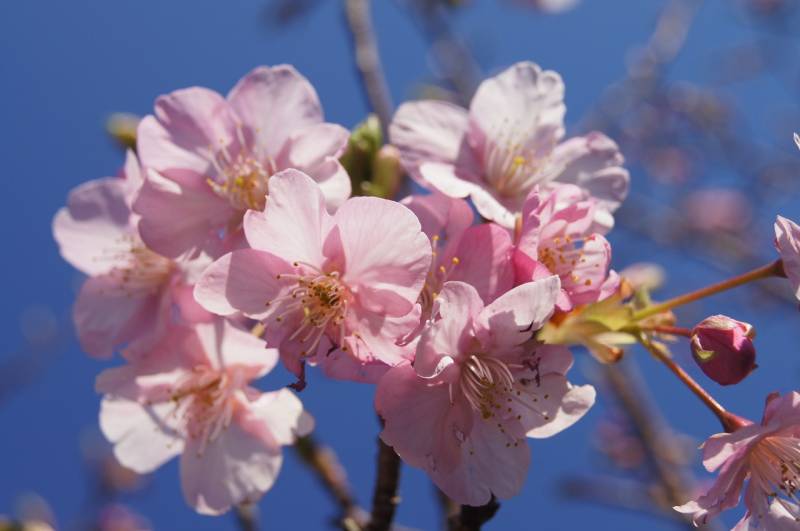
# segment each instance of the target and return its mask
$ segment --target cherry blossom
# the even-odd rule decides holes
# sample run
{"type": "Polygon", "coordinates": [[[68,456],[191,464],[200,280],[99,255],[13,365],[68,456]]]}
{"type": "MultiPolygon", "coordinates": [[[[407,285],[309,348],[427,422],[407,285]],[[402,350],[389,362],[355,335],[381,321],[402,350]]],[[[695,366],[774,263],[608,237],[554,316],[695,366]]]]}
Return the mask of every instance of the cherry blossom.
{"type": "Polygon", "coordinates": [[[509,232],[493,223],[474,225],[474,215],[467,202],[461,199],[454,199],[438,193],[427,195],[415,195],[406,198],[400,202],[409,208],[420,220],[422,230],[431,240],[434,257],[420,297],[420,303],[422,307],[423,321],[430,317],[434,301],[446,281],[463,281],[475,287],[481,299],[490,303],[513,286],[514,276],[511,258],[512,244],[509,232]]]}
{"type": "Polygon", "coordinates": [[[413,353],[397,342],[419,324],[420,308],[417,302],[431,264],[431,246],[412,211],[395,202],[376,198],[360,197],[347,200],[332,217],[326,210],[322,190],[312,179],[297,170],[287,170],[272,177],[265,212],[250,211],[245,217],[244,230],[251,249],[236,250],[220,258],[205,271],[195,290],[196,299],[208,310],[221,315],[231,315],[239,312],[265,323],[267,344],[280,349],[285,366],[302,379],[304,362],[323,363],[332,356],[350,358],[338,366],[334,376],[372,380],[371,371],[342,370],[347,366],[353,369],[372,363],[395,365],[413,353]]]}
{"type": "Polygon", "coordinates": [[[262,393],[249,383],[269,372],[276,364],[279,354],[273,349],[265,349],[261,340],[247,331],[219,319],[211,323],[198,324],[191,328],[175,327],[154,347],[127,365],[106,370],[97,378],[97,391],[104,394],[100,412],[100,428],[114,446],[114,454],[121,464],[139,473],[152,472],[170,459],[180,455],[180,478],[186,502],[201,513],[219,514],[228,510],[232,505],[257,501],[274,483],[282,465],[282,446],[292,444],[297,437],[311,432],[313,421],[290,390],[262,393]]]}
{"type": "Polygon", "coordinates": [[[390,127],[390,140],[400,151],[403,163],[412,177],[421,185],[453,197],[470,197],[481,215],[511,229],[530,190],[537,184],[545,186],[552,182],[573,183],[589,191],[605,211],[613,211],[627,195],[629,175],[621,166],[623,160],[615,142],[598,132],[564,141],[564,85],[559,75],[552,71],[544,71],[534,63],[520,62],[480,85],[468,110],[446,102],[436,101],[421,101],[405,103],[398,108],[390,127]]]}
{"type": "Polygon", "coordinates": [[[565,376],[573,360],[565,347],[540,345],[531,337],[553,313],[559,289],[558,277],[552,276],[514,288],[486,307],[472,285],[457,281],[447,282],[434,302],[433,321],[421,334],[413,366],[407,363],[391,368],[379,382],[375,405],[385,424],[381,437],[410,465],[424,469],[441,489],[456,502],[471,505],[486,504],[492,495],[502,498],[513,496],[522,486],[531,459],[524,437],[542,438],[554,435],[579,420],[594,403],[595,391],[591,386],[573,387],[565,376]]]}
{"type": "Polygon", "coordinates": [[[138,129],[138,150],[148,178],[135,204],[136,211],[142,215],[141,228],[142,238],[150,247],[167,256],[173,257],[203,248],[208,240],[226,236],[233,247],[239,246],[243,216],[248,209],[262,210],[269,190],[269,177],[282,169],[296,168],[310,175],[319,185],[330,208],[338,207],[350,194],[350,179],[338,160],[346,146],[349,132],[340,126],[323,122],[323,113],[316,93],[310,83],[291,66],[282,65],[274,67],[258,67],[242,78],[226,97],[206,88],[196,87],[179,90],[156,99],[154,115],[144,117],[138,129]]]}
{"type": "Polygon", "coordinates": [[[137,229],[138,216],[131,212],[131,204],[142,183],[137,158],[129,151],[121,177],[109,177],[84,183],[70,193],[66,207],[59,210],[53,221],[53,235],[65,260],[90,278],[83,284],[74,307],[73,315],[81,347],[92,356],[107,357],[119,346],[143,345],[159,339],[177,306],[183,319],[189,321],[207,320],[210,315],[195,303],[192,294],[194,280],[211,261],[204,255],[191,259],[173,260],[155,253],[142,242],[137,229]]]}
{"type": "Polygon", "coordinates": [[[752,340],[756,332],[750,324],[739,321],[723,315],[715,315],[705,319],[693,328],[690,345],[695,360],[706,375],[716,382],[722,385],[732,385],[740,382],[756,368],[756,351],[752,340]]]}
{"type": "Polygon", "coordinates": [[[783,271],[789,280],[796,297],[800,300],[800,227],[795,222],[778,215],[774,225],[775,235],[775,244],[781,258],[783,267],[783,271]]]}
{"type": "Polygon", "coordinates": [[[743,422],[741,427],[732,433],[713,434],[703,445],[703,464],[711,472],[719,469],[719,474],[715,482],[705,494],[674,509],[680,512],[692,515],[695,525],[702,525],[722,511],[737,507],[743,487],[747,512],[734,530],[753,530],[796,529],[800,520],[800,509],[796,504],[798,487],[800,483],[800,392],[791,392],[781,396],[775,392],[768,397],[762,421],[758,424],[743,422]]]}
{"type": "MultiPolygon", "coordinates": [[[[619,283],[619,276],[609,269],[611,258],[611,246],[601,233],[607,231],[607,226],[599,223],[596,215],[597,201],[590,197],[585,191],[574,185],[557,185],[542,194],[537,187],[532,189],[525,202],[518,226],[514,256],[517,284],[555,274],[561,279],[561,295],[557,304],[560,310],[567,311],[574,306],[599,301],[615,291],[619,283]]],[[[607,219],[606,224],[613,224],[613,219],[607,219]]]]}

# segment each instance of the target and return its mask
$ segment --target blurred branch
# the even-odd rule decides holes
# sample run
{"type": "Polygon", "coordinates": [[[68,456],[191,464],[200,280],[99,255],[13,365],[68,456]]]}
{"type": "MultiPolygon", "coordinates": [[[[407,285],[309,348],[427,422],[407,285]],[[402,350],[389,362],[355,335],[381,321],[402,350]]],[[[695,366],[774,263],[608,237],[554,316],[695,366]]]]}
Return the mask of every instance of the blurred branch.
{"type": "MultiPolygon", "coordinates": [[[[679,453],[680,445],[658,410],[654,407],[646,392],[646,388],[632,361],[628,358],[612,366],[602,366],[603,376],[621,409],[625,412],[640,439],[648,459],[654,471],[660,487],[658,496],[654,500],[661,509],[671,514],[673,506],[682,504],[692,497],[694,490],[692,477],[679,453]]],[[[721,529],[715,521],[702,528],[709,531],[721,529]]],[[[687,529],[695,529],[690,521],[685,520],[687,529]]]]}
{"type": "Polygon", "coordinates": [[[462,104],[468,104],[482,76],[480,68],[468,47],[461,38],[452,31],[447,15],[447,11],[441,0],[402,0],[401,3],[412,13],[412,18],[429,44],[431,53],[444,79],[457,94],[462,104]]]}
{"type": "Polygon", "coordinates": [[[460,505],[455,502],[434,484],[432,484],[436,498],[440,508],[442,520],[442,528],[452,531],[456,528],[459,519],[460,505]]]}
{"type": "Polygon", "coordinates": [[[389,90],[383,71],[370,12],[370,0],[344,0],[344,8],[347,21],[353,40],[353,50],[356,67],[361,77],[362,85],[372,110],[379,118],[384,138],[387,138],[386,131],[392,115],[393,107],[389,90]]]}
{"type": "Polygon", "coordinates": [[[398,491],[401,463],[399,457],[391,447],[378,438],[377,478],[375,484],[371,517],[366,529],[370,531],[387,531],[391,528],[396,508],[400,500],[398,491]]]}
{"type": "Polygon", "coordinates": [[[358,531],[362,529],[365,519],[363,515],[364,511],[358,507],[350,490],[345,473],[334,452],[329,448],[321,445],[311,436],[306,436],[298,439],[294,448],[300,458],[315,474],[320,483],[334,500],[341,511],[336,521],[340,528],[349,531],[358,531]]]}

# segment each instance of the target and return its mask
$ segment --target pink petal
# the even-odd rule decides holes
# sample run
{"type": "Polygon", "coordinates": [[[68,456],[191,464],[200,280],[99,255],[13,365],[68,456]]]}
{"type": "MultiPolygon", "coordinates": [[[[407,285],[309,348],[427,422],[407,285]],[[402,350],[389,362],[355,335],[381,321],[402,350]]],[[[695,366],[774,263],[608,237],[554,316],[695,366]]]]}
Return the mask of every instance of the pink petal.
{"type": "MultiPolygon", "coordinates": [[[[474,222],[474,215],[467,202],[459,199],[454,199],[446,195],[434,192],[428,195],[418,195],[408,196],[400,203],[409,208],[417,217],[420,222],[422,231],[430,238],[439,237],[443,240],[447,249],[458,244],[461,239],[462,233],[474,222]]],[[[439,250],[440,254],[448,254],[448,250],[443,252],[439,250]]]]}
{"type": "Polygon", "coordinates": [[[243,430],[259,438],[267,446],[275,445],[279,446],[294,444],[299,436],[306,436],[313,430],[314,424],[313,418],[304,412],[302,403],[289,389],[282,389],[274,392],[262,393],[256,400],[247,403],[237,419],[243,430]]]}
{"type": "Polygon", "coordinates": [[[277,158],[276,163],[279,168],[295,168],[313,177],[315,170],[330,157],[338,159],[346,148],[350,134],[348,130],[338,125],[327,123],[316,123],[305,127],[293,133],[284,145],[283,150],[277,158]]]}
{"type": "Polygon", "coordinates": [[[591,196],[597,199],[605,210],[614,211],[627,196],[630,178],[628,171],[621,166],[624,160],[616,143],[601,133],[593,132],[583,137],[574,137],[556,146],[551,159],[551,165],[560,169],[557,179],[558,183],[572,183],[588,191],[591,196]]]}
{"type": "Polygon", "coordinates": [[[138,226],[142,239],[148,247],[165,256],[174,258],[188,252],[195,253],[204,248],[209,240],[215,238],[219,230],[227,225],[235,213],[228,202],[213,191],[202,175],[184,171],[173,171],[169,179],[149,169],[146,180],[134,205],[135,211],[142,216],[138,226]]]}
{"type": "Polygon", "coordinates": [[[690,501],[683,505],[674,507],[676,511],[693,516],[693,521],[696,526],[703,525],[723,510],[732,508],[738,505],[743,483],[748,473],[748,469],[743,459],[726,463],[714,483],[706,494],[700,496],[695,501],[690,501]]]}
{"type": "Polygon", "coordinates": [[[266,446],[261,438],[247,431],[235,420],[200,452],[200,438],[187,440],[185,449],[180,461],[181,484],[186,502],[202,514],[217,515],[225,512],[237,504],[257,502],[265,492],[271,488],[280,470],[283,458],[280,447],[266,446]]]}
{"type": "Polygon", "coordinates": [[[80,271],[88,275],[105,274],[115,267],[126,265],[131,245],[135,239],[135,229],[131,224],[130,210],[127,201],[125,181],[119,178],[105,178],[84,183],[70,192],[66,208],[60,209],[53,221],[53,233],[64,259],[80,271]]]}
{"type": "Polygon", "coordinates": [[[447,276],[448,280],[465,282],[475,287],[484,303],[490,303],[511,288],[514,282],[514,267],[511,259],[512,245],[511,237],[508,231],[495,224],[485,223],[467,229],[463,234],[458,246],[451,256],[445,256],[444,265],[448,268],[452,268],[452,272],[447,276]],[[458,265],[451,265],[452,257],[457,257],[458,265]]]}
{"type": "Polygon", "coordinates": [[[739,429],[732,433],[717,434],[710,437],[703,445],[703,464],[709,472],[712,472],[734,457],[742,456],[752,444],[758,440],[761,436],[767,432],[764,427],[754,424],[739,429]]]}
{"type": "Polygon", "coordinates": [[[272,311],[266,304],[276,297],[285,284],[277,278],[278,274],[290,272],[292,268],[284,261],[268,253],[254,249],[242,249],[225,255],[209,266],[195,286],[195,299],[207,310],[219,315],[231,315],[237,312],[241,312],[255,319],[262,319],[272,311]]]}
{"type": "Polygon", "coordinates": [[[179,168],[188,171],[192,171],[200,175],[207,174],[212,165],[208,157],[212,155],[206,149],[216,143],[207,143],[199,149],[190,145],[181,145],[178,139],[174,138],[172,131],[168,130],[155,116],[148,115],[141,120],[137,129],[137,151],[143,166],[160,171],[179,168]]]}
{"type": "Polygon", "coordinates": [[[264,213],[248,211],[244,221],[244,230],[250,245],[255,249],[264,250],[291,263],[298,260],[319,268],[323,262],[322,250],[324,238],[329,229],[330,219],[325,207],[324,198],[319,187],[311,178],[299,171],[290,169],[274,175],[269,182],[269,193],[264,213]]]}
{"type": "Polygon", "coordinates": [[[533,281],[514,288],[503,295],[481,311],[476,320],[477,333],[483,346],[512,347],[518,345],[531,338],[534,332],[543,326],[553,313],[560,288],[559,277],[552,276],[545,279],[533,281]]]}
{"type": "Polygon", "coordinates": [[[249,331],[241,328],[222,318],[217,318],[214,322],[197,324],[194,328],[212,367],[217,368],[230,368],[236,366],[242,366],[249,369],[249,377],[254,379],[263,376],[274,368],[278,360],[278,353],[276,349],[267,348],[263,340],[249,331]]]}
{"type": "MultiPolygon", "coordinates": [[[[396,202],[370,197],[358,197],[347,201],[337,212],[334,219],[338,233],[344,264],[343,279],[356,294],[359,304],[373,311],[380,311],[391,317],[403,316],[412,310],[423,286],[431,263],[431,247],[427,237],[422,233],[419,222],[410,210],[396,202]]],[[[326,250],[329,259],[336,258],[326,250]]]]}
{"type": "Polygon", "coordinates": [[[429,386],[427,381],[418,377],[411,365],[403,364],[388,371],[378,385],[375,398],[375,406],[378,413],[385,421],[381,437],[384,442],[392,447],[405,462],[412,466],[424,469],[430,473],[435,470],[449,471],[458,465],[461,458],[460,441],[472,430],[472,414],[468,406],[458,401],[451,405],[447,385],[429,386]]]}
{"type": "Polygon", "coordinates": [[[458,361],[465,354],[474,337],[473,320],[484,309],[483,302],[474,287],[466,283],[454,281],[445,283],[434,303],[434,307],[431,318],[434,322],[423,331],[418,344],[414,367],[418,374],[427,378],[438,376],[438,370],[445,368],[441,363],[443,358],[448,357],[458,361]]]}
{"type": "Polygon", "coordinates": [[[397,365],[413,355],[413,350],[407,345],[399,345],[398,342],[414,330],[419,323],[421,312],[420,308],[417,304],[413,310],[404,316],[392,317],[358,308],[354,308],[347,320],[346,325],[351,332],[359,335],[348,340],[349,353],[363,362],[380,361],[390,366],[397,365]]]}
{"type": "Polygon", "coordinates": [[[538,146],[538,150],[544,152],[549,151],[564,134],[563,120],[566,108],[563,102],[564,94],[564,85],[559,75],[552,71],[543,71],[538,65],[528,62],[519,62],[497,75],[484,81],[478,88],[470,106],[470,119],[475,126],[471,140],[472,146],[482,152],[485,142],[498,143],[507,143],[509,137],[517,138],[530,147],[538,146]]]}
{"type": "Polygon", "coordinates": [[[590,385],[574,386],[569,383],[564,376],[556,374],[542,375],[539,382],[532,381],[526,386],[520,386],[522,392],[518,399],[524,401],[528,407],[518,409],[524,413],[521,421],[527,432],[527,437],[538,438],[545,438],[550,437],[566,429],[582,418],[594,404],[596,395],[595,389],[590,385]]]}
{"type": "Polygon", "coordinates": [[[254,132],[256,147],[261,153],[275,157],[292,133],[306,126],[322,122],[323,112],[316,92],[311,84],[291,66],[279,65],[274,67],[259,66],[241,79],[228,95],[228,101],[243,122],[254,132]]]}
{"type": "Polygon", "coordinates": [[[150,473],[183,451],[183,441],[174,424],[174,404],[167,402],[147,405],[121,398],[107,397],[101,402],[100,415],[100,427],[104,435],[114,446],[113,451],[116,458],[123,466],[141,474],[150,473]]]}
{"type": "Polygon", "coordinates": [[[152,294],[148,291],[137,293],[131,293],[123,286],[117,274],[108,274],[90,278],[84,283],[78,295],[73,311],[73,317],[82,348],[90,355],[98,357],[109,357],[115,348],[136,340],[147,341],[156,337],[163,329],[159,325],[167,314],[169,306],[162,303],[162,296],[166,292],[152,294]]]}
{"type": "Polygon", "coordinates": [[[332,379],[374,384],[378,382],[382,377],[391,367],[382,361],[376,360],[366,362],[339,349],[336,349],[328,354],[322,356],[318,356],[316,363],[322,370],[327,377],[332,379]]]}
{"type": "Polygon", "coordinates": [[[411,176],[425,186],[425,180],[419,172],[419,166],[426,162],[442,162],[454,164],[459,157],[459,153],[467,147],[463,141],[467,129],[468,115],[466,110],[450,103],[439,101],[406,102],[398,108],[389,127],[390,142],[399,149],[402,163],[411,176]]]}
{"type": "Polygon", "coordinates": [[[800,226],[788,219],[778,215],[774,226],[775,230],[775,242],[783,264],[783,268],[795,293],[795,297],[800,298],[800,226]]]}
{"type": "Polygon", "coordinates": [[[337,209],[350,197],[352,192],[350,176],[337,158],[331,157],[327,157],[319,166],[315,167],[309,175],[316,181],[325,199],[329,212],[333,212],[337,209]]]}
{"type": "Polygon", "coordinates": [[[530,460],[530,451],[525,441],[510,441],[508,435],[500,431],[495,424],[476,419],[471,431],[461,447],[462,459],[458,467],[451,471],[443,470],[428,471],[439,488],[458,503],[475,506],[487,504],[493,494],[499,498],[510,498],[519,493],[527,476],[530,460]]]}

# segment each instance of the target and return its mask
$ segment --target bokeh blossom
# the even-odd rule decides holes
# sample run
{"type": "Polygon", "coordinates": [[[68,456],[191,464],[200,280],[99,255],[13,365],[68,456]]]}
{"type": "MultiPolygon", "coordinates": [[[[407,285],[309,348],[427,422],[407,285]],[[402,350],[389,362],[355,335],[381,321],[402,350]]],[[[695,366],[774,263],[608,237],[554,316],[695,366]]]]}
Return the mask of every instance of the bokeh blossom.
{"type": "Polygon", "coordinates": [[[296,168],[311,176],[319,185],[330,208],[338,207],[350,194],[350,179],[338,160],[346,146],[350,132],[340,126],[324,122],[322,108],[312,85],[291,66],[282,65],[274,67],[258,67],[241,79],[226,97],[206,88],[192,87],[159,97],[156,101],[154,114],[143,118],[138,129],[138,150],[146,175],[146,182],[135,204],[135,210],[142,215],[141,234],[148,246],[167,256],[173,257],[203,249],[222,236],[231,248],[239,247],[243,215],[249,209],[262,210],[269,190],[269,178],[278,171],[288,168],[296,168]]]}
{"type": "Polygon", "coordinates": [[[138,216],[131,211],[131,205],[142,184],[138,162],[135,155],[129,151],[122,175],[86,182],[71,192],[66,207],[59,210],[53,221],[53,233],[64,259],[89,277],[83,284],[74,307],[73,314],[79,340],[83,349],[93,356],[108,357],[119,347],[143,346],[159,339],[177,308],[184,321],[202,321],[210,317],[192,297],[193,281],[211,261],[205,256],[173,260],[157,254],[142,242],[137,228],[138,216]]]}
{"type": "Polygon", "coordinates": [[[197,300],[208,310],[221,315],[231,315],[239,312],[264,323],[267,344],[280,349],[282,359],[287,368],[302,379],[304,362],[323,363],[334,357],[343,360],[333,370],[336,377],[363,380],[375,380],[375,374],[361,372],[362,366],[377,363],[391,366],[399,363],[412,353],[398,342],[418,325],[420,317],[419,297],[431,264],[431,246],[414,214],[400,203],[376,198],[360,197],[347,200],[332,217],[328,214],[321,189],[311,178],[296,170],[286,170],[272,178],[264,212],[249,211],[244,222],[244,230],[251,249],[236,250],[220,258],[205,271],[195,290],[197,300]]]}
{"type": "Polygon", "coordinates": [[[623,160],[616,144],[604,135],[596,132],[564,141],[564,85],[559,75],[552,71],[544,71],[535,63],[521,62],[480,84],[468,110],[443,101],[421,101],[405,103],[398,108],[390,127],[390,140],[400,151],[403,163],[410,174],[420,185],[457,198],[470,197],[481,215],[511,229],[530,190],[536,185],[545,186],[555,182],[576,184],[590,193],[604,210],[613,211],[627,195],[629,174],[621,165],[623,160]]]}
{"type": "Polygon", "coordinates": [[[746,514],[733,529],[737,531],[751,530],[768,531],[797,529],[800,518],[800,508],[796,505],[798,488],[800,484],[800,392],[791,392],[781,396],[775,392],[768,397],[762,421],[758,424],[747,423],[732,433],[717,434],[708,439],[703,446],[703,465],[711,472],[720,469],[715,482],[705,494],[674,509],[680,512],[692,515],[695,525],[702,525],[723,511],[737,506],[743,489],[746,514]]]}
{"type": "Polygon", "coordinates": [[[290,390],[262,393],[249,383],[271,371],[279,357],[275,350],[265,348],[259,338],[219,318],[193,327],[175,327],[153,348],[125,366],[105,370],[97,379],[97,391],[105,395],[100,409],[100,427],[114,447],[114,454],[121,464],[139,473],[151,472],[179,454],[181,483],[186,501],[200,513],[217,514],[227,511],[232,505],[257,501],[274,483],[282,464],[282,446],[293,444],[297,436],[308,434],[313,427],[313,421],[290,390]]]}
{"type": "Polygon", "coordinates": [[[531,338],[553,312],[559,289],[558,277],[552,276],[513,289],[485,307],[474,287],[462,282],[447,282],[435,301],[432,324],[423,331],[419,341],[414,365],[402,364],[389,370],[380,381],[375,400],[376,409],[386,423],[381,436],[408,464],[424,469],[442,491],[458,503],[476,505],[486,504],[492,495],[502,498],[513,496],[521,489],[531,459],[525,437],[541,438],[552,436],[579,420],[594,403],[595,391],[591,386],[572,387],[565,376],[573,360],[565,347],[541,345],[531,338]]]}

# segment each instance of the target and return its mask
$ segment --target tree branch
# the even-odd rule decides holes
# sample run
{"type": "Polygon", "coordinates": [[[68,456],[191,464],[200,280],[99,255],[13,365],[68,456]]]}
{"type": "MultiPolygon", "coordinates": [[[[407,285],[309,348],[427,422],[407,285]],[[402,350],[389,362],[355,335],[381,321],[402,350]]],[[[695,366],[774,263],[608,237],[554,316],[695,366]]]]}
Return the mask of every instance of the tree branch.
{"type": "Polygon", "coordinates": [[[380,120],[384,141],[387,137],[387,128],[392,116],[393,108],[389,89],[384,75],[377,43],[370,15],[370,0],[345,0],[345,13],[348,27],[352,35],[355,64],[360,76],[370,107],[380,120]]]}
{"type": "Polygon", "coordinates": [[[483,525],[493,518],[499,509],[500,505],[493,495],[489,502],[485,505],[477,507],[463,505],[459,514],[456,515],[450,519],[449,531],[480,531],[483,525]]]}
{"type": "Polygon", "coordinates": [[[388,531],[391,527],[396,508],[399,503],[398,489],[401,463],[399,458],[393,449],[378,438],[379,449],[377,463],[378,470],[373,497],[372,513],[370,521],[366,528],[369,531],[388,531]]]}
{"type": "Polygon", "coordinates": [[[311,436],[306,436],[298,439],[294,448],[300,458],[315,474],[321,484],[334,500],[338,506],[340,511],[337,521],[340,527],[348,531],[358,531],[363,528],[364,520],[364,511],[357,505],[349,487],[345,473],[333,451],[329,448],[321,445],[311,436]]]}

